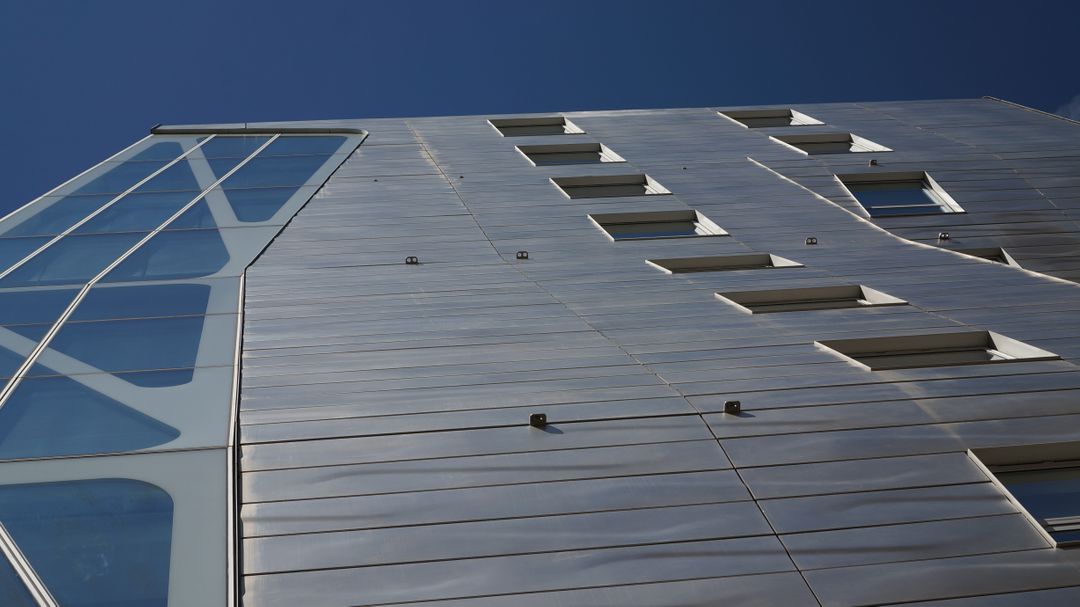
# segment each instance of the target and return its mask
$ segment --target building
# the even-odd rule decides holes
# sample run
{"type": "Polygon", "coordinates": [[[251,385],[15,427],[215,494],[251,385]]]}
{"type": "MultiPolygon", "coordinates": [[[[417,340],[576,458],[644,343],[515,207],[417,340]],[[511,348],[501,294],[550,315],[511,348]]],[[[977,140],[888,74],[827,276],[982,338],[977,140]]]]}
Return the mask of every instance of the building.
{"type": "Polygon", "coordinates": [[[1067,548],[1080,534],[1080,132],[1073,122],[995,99],[155,127],[152,134],[0,221],[0,368],[6,381],[0,398],[0,594],[10,606],[421,605],[439,606],[936,605],[1073,605],[1080,601],[1080,554],[1067,548]]]}

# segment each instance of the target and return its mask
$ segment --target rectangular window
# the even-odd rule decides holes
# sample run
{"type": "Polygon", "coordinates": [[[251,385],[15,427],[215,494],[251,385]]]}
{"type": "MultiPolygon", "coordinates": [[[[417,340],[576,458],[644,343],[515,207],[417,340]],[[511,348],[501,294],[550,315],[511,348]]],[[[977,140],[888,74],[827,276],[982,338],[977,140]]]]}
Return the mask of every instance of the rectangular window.
{"type": "Polygon", "coordinates": [[[846,175],[837,175],[837,178],[848,191],[866,210],[871,217],[880,217],[965,212],[926,172],[901,172],[899,173],[870,173],[846,175]]]}
{"type": "Polygon", "coordinates": [[[799,268],[804,266],[799,263],[777,256],[765,253],[750,254],[660,259],[650,259],[645,261],[650,265],[670,274],[709,272],[721,271],[781,268],[799,268]]]}
{"type": "Polygon", "coordinates": [[[726,232],[702,214],[694,210],[652,212],[593,214],[589,215],[590,220],[613,240],[651,239],[708,236],[725,236],[726,232]]]}
{"type": "Polygon", "coordinates": [[[817,344],[840,355],[866,369],[873,371],[915,368],[1059,359],[1057,355],[1013,339],[987,331],[968,332],[819,341],[817,344]]]}
{"type": "Polygon", "coordinates": [[[563,191],[565,195],[572,199],[614,197],[662,195],[670,194],[670,191],[645,174],[633,174],[631,175],[597,176],[567,177],[551,178],[552,182],[563,191]]]}
{"type": "Polygon", "coordinates": [[[905,301],[876,290],[860,285],[848,285],[844,286],[819,287],[715,293],[717,297],[747,312],[756,314],[781,312],[802,311],[905,305],[905,301]]]}
{"type": "Polygon", "coordinates": [[[1080,443],[1070,442],[987,448],[969,451],[969,456],[998,486],[1020,511],[1028,517],[1052,545],[1062,547],[1080,544],[1080,443]]]}
{"type": "Polygon", "coordinates": [[[775,141],[808,155],[877,152],[889,152],[891,149],[851,133],[827,133],[825,134],[784,135],[777,135],[770,137],[775,141]]]}
{"type": "Polygon", "coordinates": [[[955,252],[999,263],[1016,267],[1022,267],[1004,248],[994,247],[992,248],[980,248],[950,249],[955,252]]]}
{"type": "Polygon", "coordinates": [[[822,125],[824,123],[798,111],[785,108],[775,109],[739,110],[718,112],[719,115],[733,121],[746,128],[784,127],[797,126],[822,125]]]}
{"type": "Polygon", "coordinates": [[[561,116],[553,116],[549,117],[537,117],[492,119],[488,122],[504,137],[582,134],[583,130],[567,119],[561,116]]]}
{"type": "Polygon", "coordinates": [[[609,163],[616,162],[626,162],[623,158],[602,144],[596,143],[575,143],[573,144],[538,145],[517,146],[518,150],[536,166],[609,163]]]}

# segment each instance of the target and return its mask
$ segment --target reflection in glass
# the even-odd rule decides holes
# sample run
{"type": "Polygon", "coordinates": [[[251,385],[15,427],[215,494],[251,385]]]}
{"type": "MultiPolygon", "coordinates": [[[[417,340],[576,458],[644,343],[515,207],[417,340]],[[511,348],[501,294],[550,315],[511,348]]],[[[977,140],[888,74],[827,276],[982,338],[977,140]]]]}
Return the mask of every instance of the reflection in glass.
{"type": "Polygon", "coordinates": [[[1080,541],[1080,467],[1064,467],[1060,468],[995,472],[996,477],[1028,511],[1035,518],[1042,524],[1057,542],[1080,541]]]}
{"type": "Polygon", "coordinates": [[[30,238],[25,237],[21,238],[0,238],[0,270],[5,270],[23,259],[29,254],[48,241],[48,237],[38,237],[30,238]]]}
{"type": "Polygon", "coordinates": [[[146,235],[141,233],[125,233],[119,234],[84,235],[67,235],[1,280],[0,287],[4,287],[71,284],[84,284],[109,265],[146,235]]]}
{"type": "Polygon", "coordinates": [[[218,135],[199,148],[201,154],[209,159],[222,158],[244,158],[252,154],[271,137],[264,135],[254,136],[242,135],[236,136],[218,135]]]}
{"type": "Polygon", "coordinates": [[[180,144],[176,142],[155,142],[129,158],[128,160],[137,161],[142,161],[159,160],[170,161],[182,155],[184,150],[180,144]]]}
{"type": "Polygon", "coordinates": [[[78,291],[74,289],[36,289],[23,291],[14,291],[10,290],[0,291],[0,320],[5,325],[53,323],[72,301],[78,291]]]}
{"type": "MultiPolygon", "coordinates": [[[[162,489],[144,482],[128,479],[95,479],[0,486],[0,520],[58,603],[64,607],[163,607],[167,605],[173,512],[173,499],[162,489]]],[[[0,571],[0,592],[4,588],[3,575],[0,571]]]]}
{"type": "Polygon", "coordinates": [[[210,229],[218,227],[206,199],[202,199],[191,207],[167,226],[164,230],[199,229],[210,229]]]}
{"type": "Polygon", "coordinates": [[[164,231],[156,235],[120,264],[103,279],[107,282],[117,282],[154,279],[185,279],[209,276],[221,270],[229,262],[229,255],[218,230],[192,230],[188,231],[164,231]]]}
{"type": "Polygon", "coordinates": [[[37,607],[37,603],[20,578],[12,565],[0,553],[0,597],[5,607],[37,607]]]}
{"type": "Polygon", "coordinates": [[[119,163],[108,163],[97,169],[102,173],[74,191],[73,194],[117,194],[126,190],[164,166],[168,162],[162,161],[152,161],[138,162],[130,161],[119,163]]]}
{"type": "Polygon", "coordinates": [[[198,195],[199,191],[178,191],[174,192],[148,192],[144,193],[134,192],[126,196],[75,230],[74,234],[94,233],[150,231],[157,228],[166,220],[186,205],[198,195]]]}
{"type": "Polygon", "coordinates": [[[278,188],[242,189],[238,190],[234,189],[225,190],[228,200],[238,220],[245,222],[260,222],[270,220],[281,208],[300,189],[296,187],[280,187],[278,188]]]}
{"type": "Polygon", "coordinates": [[[303,185],[328,160],[330,156],[298,156],[264,157],[260,155],[249,161],[223,182],[224,187],[228,189],[303,185]]]}
{"type": "Polygon", "coordinates": [[[6,380],[12,377],[25,360],[25,356],[16,353],[6,348],[0,347],[0,378],[6,380]]]}
{"type": "MultiPolygon", "coordinates": [[[[204,320],[203,316],[184,316],[178,317],[65,323],[50,343],[49,348],[77,359],[102,371],[109,372],[140,370],[188,368],[195,366],[204,320]]],[[[31,370],[31,374],[42,372],[36,368],[31,370]]]]}
{"type": "Polygon", "coordinates": [[[23,221],[2,232],[5,237],[20,236],[55,235],[63,232],[114,198],[113,194],[100,194],[84,196],[68,196],[60,198],[46,198],[35,204],[32,208],[36,213],[23,221]]]}
{"type": "Polygon", "coordinates": [[[116,453],[156,446],[170,441],[180,435],[177,430],[135,410],[68,377],[55,376],[23,379],[0,410],[0,459],[116,453]]]}
{"type": "MultiPolygon", "coordinates": [[[[201,315],[206,312],[211,287],[206,284],[163,284],[113,287],[100,285],[92,288],[70,317],[69,322],[96,320],[172,316],[201,315]]],[[[4,301],[0,295],[0,302],[4,301]]]]}

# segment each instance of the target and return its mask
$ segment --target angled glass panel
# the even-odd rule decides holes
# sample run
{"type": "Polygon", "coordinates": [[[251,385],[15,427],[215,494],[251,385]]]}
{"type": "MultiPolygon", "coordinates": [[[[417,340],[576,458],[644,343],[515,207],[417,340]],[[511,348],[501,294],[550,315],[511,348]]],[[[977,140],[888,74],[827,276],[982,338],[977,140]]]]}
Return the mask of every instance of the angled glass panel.
{"type": "Polygon", "coordinates": [[[115,453],[147,448],[163,444],[179,437],[179,431],[88,387],[73,379],[63,376],[24,379],[0,409],[0,459],[6,459],[115,453]]]}
{"type": "Polygon", "coordinates": [[[218,227],[217,223],[206,200],[202,199],[191,207],[180,216],[170,223],[163,229],[168,230],[210,229],[218,227]]]}
{"type": "Polygon", "coordinates": [[[4,347],[0,347],[0,378],[9,379],[14,376],[15,373],[25,360],[25,356],[16,353],[4,347]]]}
{"type": "Polygon", "coordinates": [[[0,324],[11,325],[53,323],[73,300],[78,291],[77,289],[35,289],[22,291],[8,290],[0,291],[0,324]]]}
{"type": "Polygon", "coordinates": [[[4,327],[7,329],[32,341],[39,343],[53,325],[53,323],[47,324],[16,325],[4,327]]]}
{"type": "Polygon", "coordinates": [[[218,135],[199,148],[199,152],[208,159],[225,158],[245,158],[253,153],[271,137],[263,135],[253,136],[241,135],[237,136],[225,135],[218,135]]]}
{"type": "Polygon", "coordinates": [[[22,238],[0,238],[0,269],[5,270],[24,258],[49,240],[47,237],[24,237],[22,238]]]}
{"type": "Polygon", "coordinates": [[[57,602],[64,607],[162,607],[167,605],[174,501],[164,490],[145,482],[128,479],[94,479],[85,480],[0,486],[0,519],[57,602]]]}
{"type": "Polygon", "coordinates": [[[38,607],[37,603],[20,578],[13,566],[0,554],[0,599],[6,607],[38,607]]]}
{"type": "Polygon", "coordinates": [[[269,220],[294,196],[300,187],[281,187],[277,188],[241,189],[226,189],[225,193],[237,219],[243,222],[260,222],[269,220]]]}
{"type": "Polygon", "coordinates": [[[184,151],[181,145],[176,142],[155,142],[127,159],[131,161],[170,161],[182,155],[184,151]]]}
{"type": "Polygon", "coordinates": [[[301,186],[320,168],[330,159],[330,155],[304,156],[276,156],[264,157],[260,155],[248,162],[223,182],[223,186],[227,189],[287,186],[301,186]]]}
{"type": "MultiPolygon", "coordinates": [[[[56,235],[63,232],[114,198],[111,193],[85,196],[69,196],[58,198],[47,198],[35,203],[30,211],[37,211],[26,219],[2,231],[4,237],[21,236],[56,235]]],[[[3,222],[2,226],[6,227],[9,222],[3,222]]]]}
{"type": "Polygon", "coordinates": [[[146,235],[141,233],[121,233],[123,234],[67,235],[0,281],[0,287],[72,284],[84,284],[124,253],[146,235]]]}
{"type": "Polygon", "coordinates": [[[1049,533],[1059,542],[1080,541],[1080,524],[1054,525],[1057,521],[1063,519],[1068,520],[1080,517],[1080,467],[1064,467],[1058,468],[996,472],[995,476],[1029,512],[1034,517],[1047,528],[1049,533]]]}
{"type": "MultiPolygon", "coordinates": [[[[101,371],[112,373],[124,371],[189,368],[196,365],[204,320],[204,316],[182,316],[163,318],[143,318],[105,321],[65,323],[50,343],[48,348],[74,358],[101,371]]],[[[28,374],[33,375],[44,373],[48,369],[34,367],[28,374]]]]}
{"type": "Polygon", "coordinates": [[[201,315],[206,313],[211,287],[204,284],[184,283],[186,284],[160,284],[129,286],[96,286],[92,288],[70,317],[68,323],[83,321],[201,315]]]}
{"type": "Polygon", "coordinates": [[[76,234],[122,232],[145,232],[158,228],[161,224],[191,201],[200,193],[196,190],[188,191],[156,192],[132,192],[72,232],[76,234]]]}
{"type": "Polygon", "coordinates": [[[262,152],[258,157],[286,155],[330,155],[336,153],[346,141],[347,137],[343,136],[297,135],[284,135],[279,137],[262,152]]]}
{"type": "Polygon", "coordinates": [[[201,191],[202,189],[191,168],[190,161],[184,159],[171,166],[138,187],[133,193],[176,191],[201,191]]]}
{"type": "Polygon", "coordinates": [[[129,161],[117,163],[113,162],[106,163],[97,169],[102,172],[88,182],[75,190],[72,194],[117,194],[126,190],[167,164],[167,161],[129,161]]]}
{"type": "Polygon", "coordinates": [[[187,279],[208,276],[220,271],[229,261],[229,254],[218,230],[165,231],[157,234],[104,278],[106,282],[141,280],[187,279]]]}

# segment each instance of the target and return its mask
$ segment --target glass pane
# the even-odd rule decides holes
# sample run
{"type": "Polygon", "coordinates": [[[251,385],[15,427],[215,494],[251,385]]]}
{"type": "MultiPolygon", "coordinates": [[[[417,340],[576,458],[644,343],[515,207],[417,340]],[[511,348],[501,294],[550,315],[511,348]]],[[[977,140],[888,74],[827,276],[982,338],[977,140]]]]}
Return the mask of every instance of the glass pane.
{"type": "Polygon", "coordinates": [[[208,204],[204,198],[195,204],[167,226],[163,229],[169,230],[192,229],[212,229],[218,227],[208,204]]]}
{"type": "Polygon", "coordinates": [[[70,196],[59,198],[45,198],[34,205],[35,214],[3,232],[4,236],[55,235],[66,230],[114,198],[113,194],[101,194],[86,196],[70,196]]]}
{"type": "Polygon", "coordinates": [[[29,254],[50,240],[46,237],[40,237],[30,238],[25,237],[21,238],[4,238],[0,239],[0,269],[5,270],[23,259],[29,254]]]}
{"type": "Polygon", "coordinates": [[[166,169],[139,187],[133,192],[194,191],[201,191],[202,189],[191,168],[190,162],[186,159],[180,161],[166,169]]]}
{"type": "Polygon", "coordinates": [[[96,479],[73,481],[0,486],[0,519],[57,602],[65,607],[163,607],[167,604],[172,530],[173,501],[165,491],[148,483],[127,479],[96,479]]]}
{"type": "Polygon", "coordinates": [[[170,161],[182,155],[184,151],[181,145],[176,142],[155,142],[132,156],[127,160],[136,161],[170,161]]]}
{"type": "MultiPolygon", "coordinates": [[[[186,368],[195,366],[204,322],[204,316],[184,316],[167,318],[135,319],[65,323],[50,343],[49,349],[61,352],[105,372],[186,368]]],[[[30,373],[37,374],[46,370],[34,368],[30,373]]]]}
{"type": "Polygon", "coordinates": [[[14,568],[4,557],[0,554],[0,599],[3,605],[10,607],[37,607],[37,603],[19,577],[14,568]]]}
{"type": "Polygon", "coordinates": [[[258,148],[269,140],[269,136],[234,136],[218,135],[200,148],[199,152],[208,159],[219,158],[245,158],[255,152],[258,148]]]}
{"type": "Polygon", "coordinates": [[[55,376],[24,379],[0,410],[0,459],[115,453],[157,446],[175,439],[180,434],[177,430],[135,410],[68,377],[55,376]]]}
{"type": "Polygon", "coordinates": [[[303,185],[330,157],[325,155],[317,156],[256,157],[243,166],[222,183],[228,189],[303,185]]]}
{"type": "Polygon", "coordinates": [[[54,323],[46,324],[17,325],[5,327],[6,329],[22,336],[34,342],[39,343],[45,335],[50,330],[54,323]]]}
{"type": "Polygon", "coordinates": [[[37,289],[24,291],[14,291],[10,290],[0,291],[0,321],[5,325],[51,323],[55,321],[71,302],[78,291],[77,289],[37,289]]]}
{"type": "MultiPolygon", "coordinates": [[[[1056,469],[1003,472],[996,473],[997,477],[1031,514],[1041,521],[1054,518],[1080,516],[1080,468],[1061,468],[1056,469]]],[[[1080,540],[1080,531],[1051,532],[1057,541],[1071,541],[1080,540]]]]}
{"type": "MultiPolygon", "coordinates": [[[[25,360],[25,356],[18,354],[6,348],[0,347],[0,377],[4,380],[10,379],[15,373],[25,360]]],[[[3,556],[0,556],[1,561],[3,556]]]]}
{"type": "Polygon", "coordinates": [[[106,193],[115,194],[126,190],[141,180],[163,167],[168,162],[160,161],[154,161],[136,162],[132,161],[120,163],[108,163],[97,170],[104,172],[89,182],[75,190],[73,194],[102,194],[106,193]]]}
{"type": "Polygon", "coordinates": [[[105,282],[117,282],[150,279],[181,279],[208,276],[221,270],[229,262],[229,254],[218,230],[192,230],[188,231],[165,231],[156,235],[105,277],[105,282]]]}
{"type": "Polygon", "coordinates": [[[74,234],[95,233],[149,231],[155,229],[198,195],[199,191],[178,191],[174,192],[141,193],[134,192],[126,196],[75,230],[74,234]]]}
{"type": "Polygon", "coordinates": [[[71,316],[69,322],[94,320],[158,317],[167,316],[201,315],[206,313],[211,287],[206,284],[183,284],[144,285],[132,286],[97,286],[93,287],[71,316]]]}
{"type": "Polygon", "coordinates": [[[937,205],[941,203],[924,185],[921,181],[898,182],[865,183],[849,185],[849,188],[863,206],[868,207],[873,207],[903,205],[937,205]]]}
{"type": "Polygon", "coordinates": [[[642,223],[612,224],[605,225],[604,228],[614,239],[655,238],[702,235],[706,236],[707,232],[700,230],[697,221],[678,221],[642,223]]]}
{"type": "Polygon", "coordinates": [[[286,187],[284,188],[270,188],[235,190],[231,189],[226,191],[229,202],[238,220],[245,222],[258,222],[270,220],[281,208],[300,189],[296,187],[286,187]]]}
{"type": "Polygon", "coordinates": [[[330,155],[336,153],[346,140],[346,136],[320,136],[282,135],[260,153],[259,157],[282,155],[330,155]]]}
{"type": "Polygon", "coordinates": [[[109,265],[146,235],[138,233],[90,235],[67,235],[0,281],[0,286],[4,287],[61,284],[83,284],[109,265]]]}

